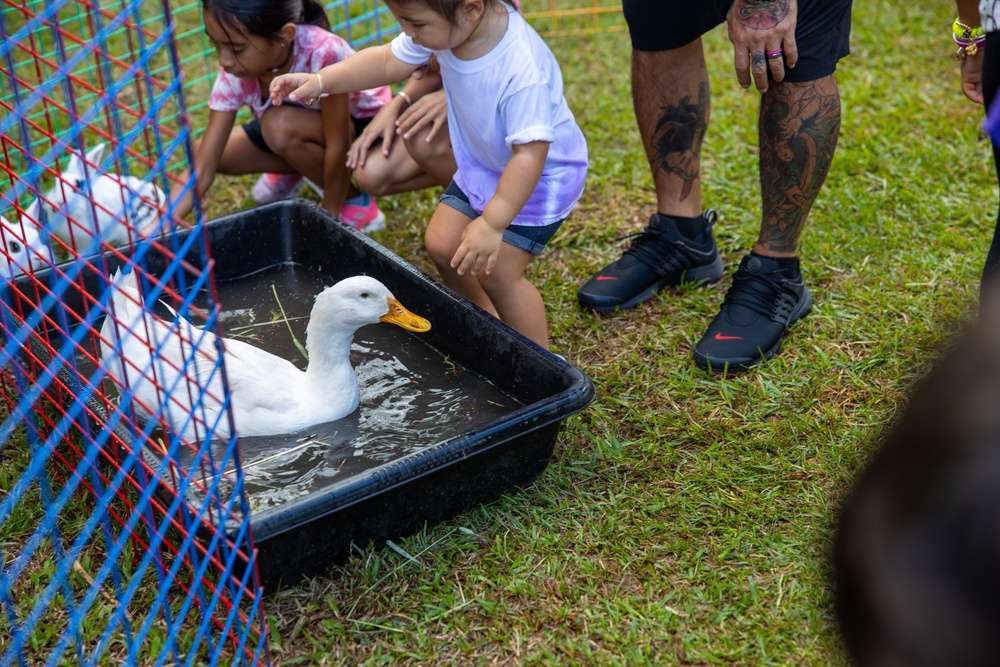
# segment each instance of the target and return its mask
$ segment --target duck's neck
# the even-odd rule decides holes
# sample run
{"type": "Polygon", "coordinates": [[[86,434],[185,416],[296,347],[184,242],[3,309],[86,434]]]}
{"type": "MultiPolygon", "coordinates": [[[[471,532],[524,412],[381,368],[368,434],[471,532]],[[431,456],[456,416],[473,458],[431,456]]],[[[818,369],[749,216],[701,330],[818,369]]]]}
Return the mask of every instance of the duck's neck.
{"type": "Polygon", "coordinates": [[[354,331],[333,330],[329,329],[324,330],[313,326],[312,320],[307,329],[306,349],[309,359],[306,371],[307,376],[322,378],[328,377],[332,372],[346,368],[353,373],[349,358],[350,349],[353,339],[354,331]]]}

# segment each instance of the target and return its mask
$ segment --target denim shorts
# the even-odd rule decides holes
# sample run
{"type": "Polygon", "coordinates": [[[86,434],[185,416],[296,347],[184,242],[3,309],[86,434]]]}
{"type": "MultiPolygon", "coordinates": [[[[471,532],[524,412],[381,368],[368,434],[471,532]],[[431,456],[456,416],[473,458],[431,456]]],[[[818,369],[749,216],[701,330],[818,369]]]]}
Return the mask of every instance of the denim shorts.
{"type": "MultiPolygon", "coordinates": [[[[565,219],[550,224],[541,226],[532,226],[511,224],[503,233],[503,241],[511,245],[534,255],[539,255],[544,249],[547,243],[554,235],[565,219]]],[[[474,210],[467,196],[453,180],[440,198],[441,203],[445,204],[473,220],[482,214],[474,210]]]]}

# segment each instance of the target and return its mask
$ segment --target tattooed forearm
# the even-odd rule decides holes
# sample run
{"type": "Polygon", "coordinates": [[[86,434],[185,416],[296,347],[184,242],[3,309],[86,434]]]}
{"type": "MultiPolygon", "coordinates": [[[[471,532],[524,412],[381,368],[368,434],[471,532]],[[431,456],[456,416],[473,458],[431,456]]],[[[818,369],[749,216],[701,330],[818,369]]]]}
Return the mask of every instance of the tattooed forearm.
{"type": "Polygon", "coordinates": [[[700,153],[702,141],[707,127],[709,107],[709,91],[707,82],[701,82],[698,87],[698,99],[695,103],[687,96],[680,99],[678,104],[662,106],[662,115],[657,123],[653,133],[651,163],[654,170],[661,169],[665,172],[674,174],[685,181],[680,197],[682,201],[687,197],[694,182],[700,177],[700,153]]]}
{"type": "Polygon", "coordinates": [[[796,252],[800,232],[811,207],[828,173],[839,135],[840,123],[840,101],[834,76],[830,75],[816,81],[800,83],[778,83],[763,96],[760,117],[760,176],[763,198],[763,221],[759,243],[768,249],[777,252],[796,252]]]}
{"type": "Polygon", "coordinates": [[[786,18],[790,10],[790,0],[736,0],[735,13],[736,20],[749,30],[765,30],[773,28],[786,18]]]}

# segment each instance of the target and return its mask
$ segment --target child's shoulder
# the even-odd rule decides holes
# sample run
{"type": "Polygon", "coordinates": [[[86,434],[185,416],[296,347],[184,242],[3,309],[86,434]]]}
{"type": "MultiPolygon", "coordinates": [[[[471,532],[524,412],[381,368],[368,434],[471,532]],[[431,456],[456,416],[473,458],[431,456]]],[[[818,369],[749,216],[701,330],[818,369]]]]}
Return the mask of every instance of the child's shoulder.
{"type": "Polygon", "coordinates": [[[346,46],[349,48],[348,42],[335,33],[322,27],[309,24],[302,24],[297,25],[296,40],[300,45],[309,48],[314,48],[327,45],[331,45],[339,47],[346,46]]]}
{"type": "Polygon", "coordinates": [[[349,43],[338,35],[321,27],[313,25],[298,25],[296,36],[296,63],[301,67],[314,69],[338,62],[355,52],[349,43]]]}

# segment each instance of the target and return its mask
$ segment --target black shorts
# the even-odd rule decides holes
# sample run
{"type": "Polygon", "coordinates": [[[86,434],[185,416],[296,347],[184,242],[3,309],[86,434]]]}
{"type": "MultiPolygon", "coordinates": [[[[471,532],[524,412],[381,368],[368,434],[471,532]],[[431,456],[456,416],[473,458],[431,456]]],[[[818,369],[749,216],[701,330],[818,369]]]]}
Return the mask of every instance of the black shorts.
{"type": "MultiPolygon", "coordinates": [[[[623,0],[623,12],[628,25],[633,48],[639,51],[660,51],[678,48],[692,42],[716,26],[724,22],[733,0],[623,0]]],[[[792,82],[812,81],[834,73],[838,60],[850,54],[849,42],[852,0],[799,0],[795,38],[799,55],[795,69],[786,69],[785,80],[792,82]]]]}
{"type": "MultiPolygon", "coordinates": [[[[273,154],[274,152],[267,144],[263,136],[260,122],[256,119],[253,120],[242,125],[242,126],[252,144],[261,150],[267,153],[273,154]]],[[[355,131],[356,138],[373,119],[371,118],[358,119],[352,116],[352,120],[355,131]]]]}

